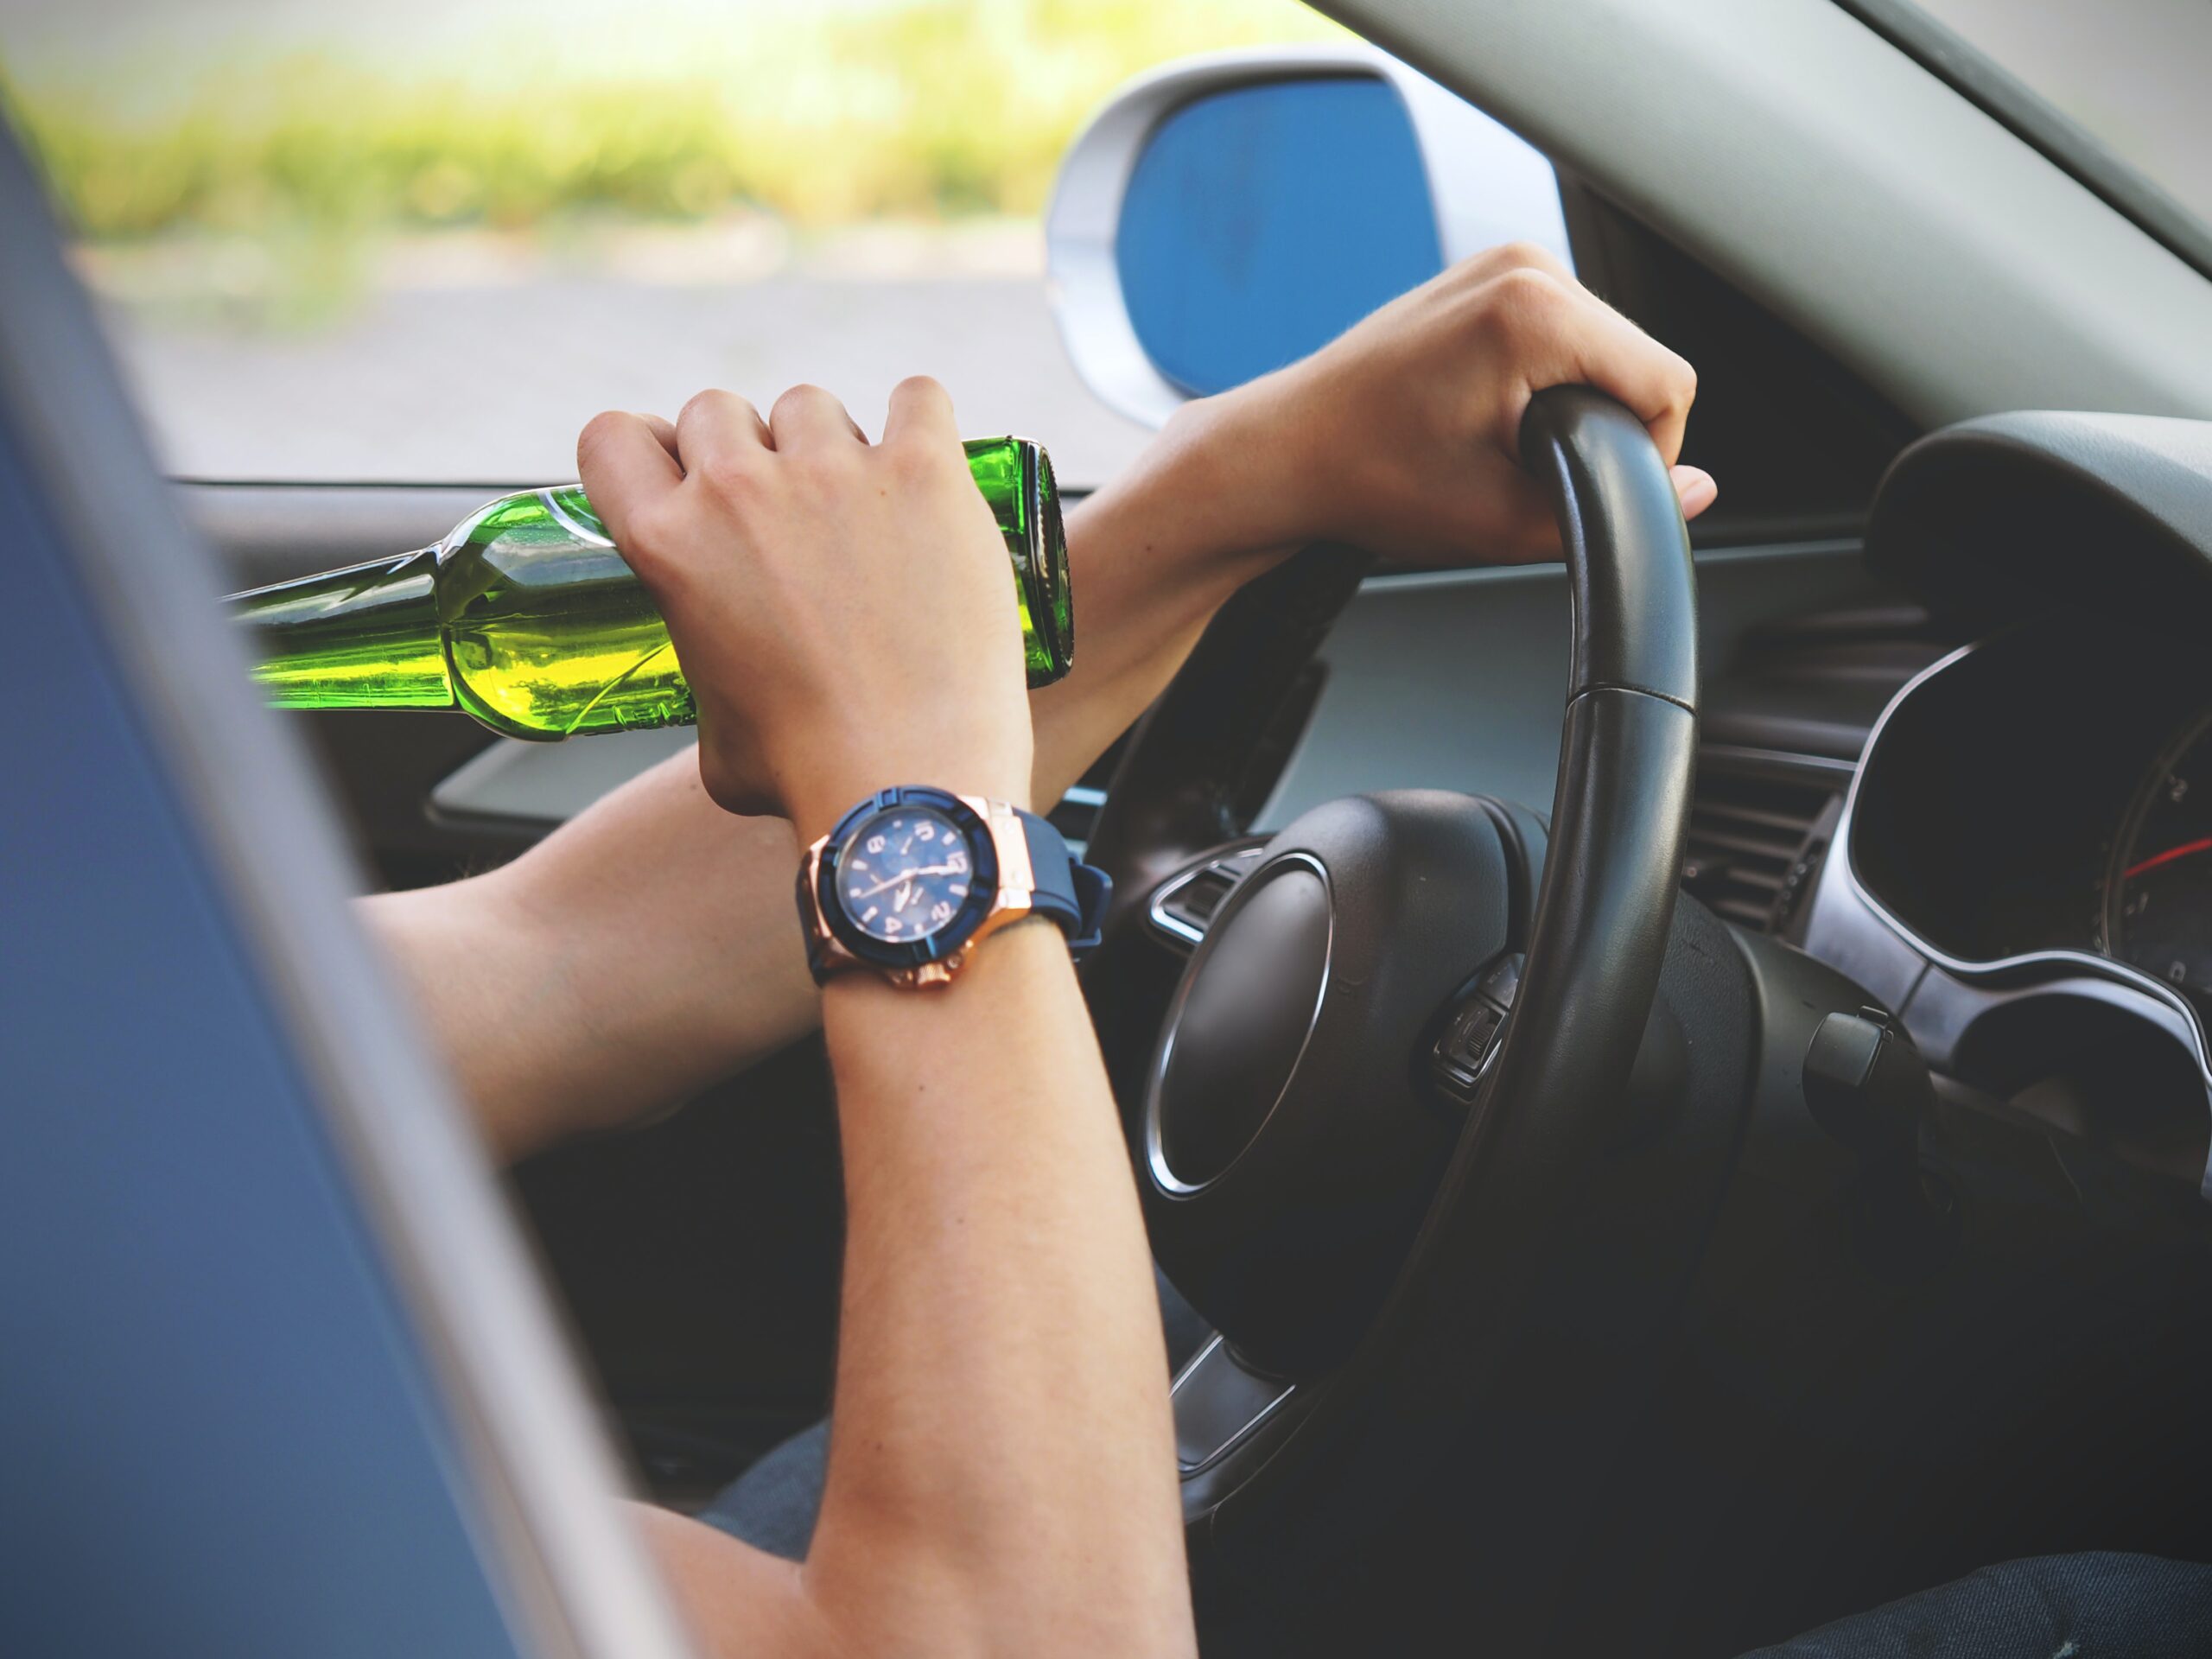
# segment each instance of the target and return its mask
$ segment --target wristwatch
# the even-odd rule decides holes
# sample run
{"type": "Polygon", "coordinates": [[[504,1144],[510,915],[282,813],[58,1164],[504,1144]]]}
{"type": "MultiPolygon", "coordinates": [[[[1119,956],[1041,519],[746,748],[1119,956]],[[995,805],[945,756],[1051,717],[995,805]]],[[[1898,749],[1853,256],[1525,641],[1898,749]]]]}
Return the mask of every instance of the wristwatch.
{"type": "Polygon", "coordinates": [[[982,938],[1032,914],[1049,918],[1060,927],[1077,956],[1096,944],[1112,884],[1103,873],[1079,861],[1049,821],[1006,804],[925,786],[886,789],[858,804],[802,855],[797,896],[811,969],[818,984],[842,971],[871,968],[898,987],[912,988],[950,982],[982,938]]]}

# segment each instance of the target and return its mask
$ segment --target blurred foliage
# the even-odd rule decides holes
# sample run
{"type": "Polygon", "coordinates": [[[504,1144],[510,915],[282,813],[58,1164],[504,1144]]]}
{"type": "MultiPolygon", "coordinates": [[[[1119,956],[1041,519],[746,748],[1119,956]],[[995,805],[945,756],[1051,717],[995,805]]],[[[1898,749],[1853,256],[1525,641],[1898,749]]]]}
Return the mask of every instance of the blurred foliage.
{"type": "Polygon", "coordinates": [[[99,245],[201,232],[296,249],[295,264],[343,263],[343,248],[385,230],[464,226],[530,230],[575,214],[684,221],[752,205],[804,230],[886,216],[1033,215],[1042,206],[1060,154],[1077,127],[1116,84],[1140,69],[1195,50],[1287,40],[1341,38],[1340,30],[1292,0],[933,0],[874,11],[810,8],[796,0],[763,26],[702,35],[679,71],[595,73],[573,54],[555,68],[522,41],[486,41],[464,65],[382,60],[333,48],[263,59],[213,53],[204,71],[142,63],[62,83],[4,89],[80,237],[99,245]]]}

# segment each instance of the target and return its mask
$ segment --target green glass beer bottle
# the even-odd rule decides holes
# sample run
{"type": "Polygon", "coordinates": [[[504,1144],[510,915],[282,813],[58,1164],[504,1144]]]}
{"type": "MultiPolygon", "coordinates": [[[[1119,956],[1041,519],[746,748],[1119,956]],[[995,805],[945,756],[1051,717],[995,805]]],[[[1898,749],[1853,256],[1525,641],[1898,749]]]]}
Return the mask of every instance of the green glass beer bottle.
{"type": "MultiPolygon", "coordinates": [[[[460,709],[504,735],[537,741],[692,722],[696,713],[664,623],[577,485],[519,492],[485,504],[437,544],[398,556],[235,594],[226,603],[255,632],[256,679],[276,707],[316,709],[460,709]]],[[[1010,556],[1029,684],[1039,687],[1065,676],[1072,660],[1073,616],[1061,515],[1048,457],[1039,444],[1007,436],[965,444],[971,472],[999,523],[1010,556]]]]}

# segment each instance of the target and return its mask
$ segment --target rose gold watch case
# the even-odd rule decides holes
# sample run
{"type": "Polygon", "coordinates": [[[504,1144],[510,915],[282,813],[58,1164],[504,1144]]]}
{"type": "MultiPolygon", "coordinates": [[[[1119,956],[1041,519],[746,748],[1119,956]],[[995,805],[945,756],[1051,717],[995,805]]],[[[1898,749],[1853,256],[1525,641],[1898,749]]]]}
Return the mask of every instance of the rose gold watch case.
{"type": "Polygon", "coordinates": [[[964,968],[978,945],[996,932],[1033,914],[1035,878],[1027,833],[1015,810],[1008,804],[980,797],[956,794],[982,821],[993,842],[999,873],[996,893],[989,910],[960,948],[944,957],[907,968],[887,967],[860,958],[836,936],[822,908],[819,880],[821,861],[835,832],[817,838],[803,855],[801,890],[804,921],[815,942],[818,976],[824,979],[856,969],[872,971],[900,989],[915,989],[949,984],[964,968]]]}

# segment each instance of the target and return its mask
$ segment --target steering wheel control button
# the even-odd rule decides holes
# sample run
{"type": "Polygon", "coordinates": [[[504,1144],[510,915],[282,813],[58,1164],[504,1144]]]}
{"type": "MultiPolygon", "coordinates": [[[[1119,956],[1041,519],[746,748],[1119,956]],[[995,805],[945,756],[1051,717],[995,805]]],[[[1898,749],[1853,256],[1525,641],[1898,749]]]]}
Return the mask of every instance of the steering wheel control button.
{"type": "Polygon", "coordinates": [[[1148,906],[1150,920],[1155,931],[1177,949],[1186,951],[1201,944],[1214,917],[1264,850],[1259,844],[1226,856],[1216,858],[1168,879],[1157,889],[1148,906]]]}
{"type": "Polygon", "coordinates": [[[1519,982],[1522,958],[1517,954],[1500,959],[1479,975],[1472,988],[1463,994],[1447,1014],[1430,1055],[1430,1075],[1440,1090],[1461,1106],[1471,1106],[1491,1067],[1502,1047],[1504,1028],[1519,982]]]}
{"type": "Polygon", "coordinates": [[[1210,948],[1206,971],[1193,978],[1176,1021],[1176,1035],[1161,1074],[1154,1173],[1173,1189],[1194,1190],[1220,1177],[1256,1136],[1290,1080],[1318,1013],[1327,976],[1332,931],[1331,893],[1318,862],[1299,856],[1281,861],[1258,872],[1210,948]]]}

